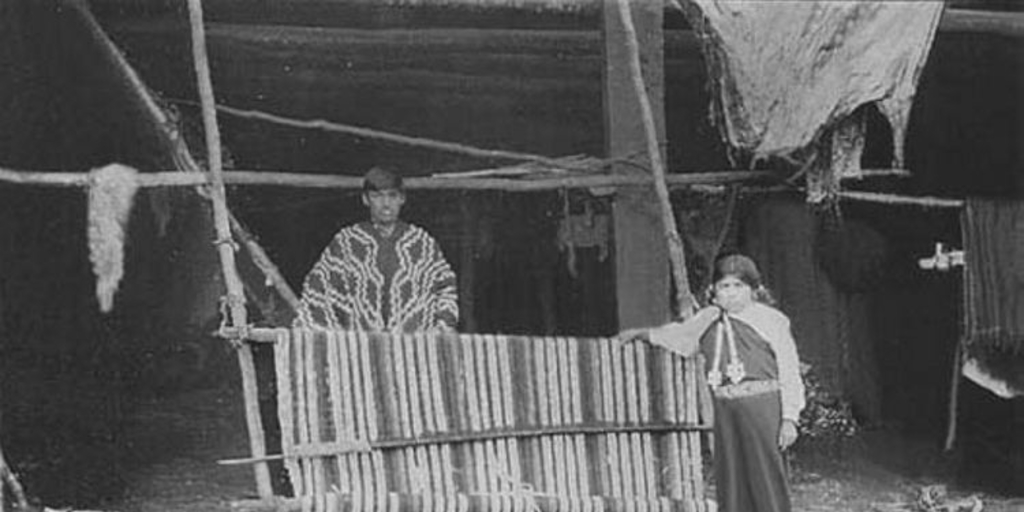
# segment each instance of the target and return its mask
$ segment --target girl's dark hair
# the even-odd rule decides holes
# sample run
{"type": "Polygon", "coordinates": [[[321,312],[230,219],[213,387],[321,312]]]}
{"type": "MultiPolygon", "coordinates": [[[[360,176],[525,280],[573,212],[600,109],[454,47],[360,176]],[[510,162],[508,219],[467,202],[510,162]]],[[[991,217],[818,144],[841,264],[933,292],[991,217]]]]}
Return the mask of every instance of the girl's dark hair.
{"type": "Polygon", "coordinates": [[[742,254],[729,254],[719,257],[716,261],[714,268],[712,283],[708,291],[709,298],[713,296],[714,284],[728,276],[734,276],[752,288],[754,301],[769,305],[774,305],[776,301],[768,289],[764,287],[761,275],[756,265],[752,259],[742,254]]]}

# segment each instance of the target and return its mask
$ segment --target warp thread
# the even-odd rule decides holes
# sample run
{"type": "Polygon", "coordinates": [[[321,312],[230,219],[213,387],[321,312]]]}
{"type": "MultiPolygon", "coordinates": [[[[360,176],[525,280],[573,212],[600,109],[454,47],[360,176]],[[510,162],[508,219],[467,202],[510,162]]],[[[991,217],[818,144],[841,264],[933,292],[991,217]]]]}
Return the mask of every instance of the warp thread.
{"type": "Polygon", "coordinates": [[[114,298],[124,273],[124,244],[126,228],[134,198],[138,189],[137,170],[120,164],[113,164],[90,171],[90,187],[88,193],[88,239],[90,258],[97,279],[96,292],[101,311],[105,313],[112,311],[114,298]]]}

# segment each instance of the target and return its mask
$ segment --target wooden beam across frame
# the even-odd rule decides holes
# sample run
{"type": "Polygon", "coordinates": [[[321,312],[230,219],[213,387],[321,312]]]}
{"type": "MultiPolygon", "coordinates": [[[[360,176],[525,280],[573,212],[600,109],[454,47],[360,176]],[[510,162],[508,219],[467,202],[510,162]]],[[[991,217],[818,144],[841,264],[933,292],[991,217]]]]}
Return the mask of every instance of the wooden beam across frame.
{"type": "MultiPolygon", "coordinates": [[[[512,192],[530,192],[571,188],[592,188],[642,186],[649,187],[653,182],[652,177],[597,174],[570,174],[560,176],[530,179],[418,177],[406,178],[403,183],[405,188],[423,190],[500,190],[512,192]]],[[[223,172],[223,182],[227,185],[341,189],[362,189],[362,178],[355,176],[279,171],[262,171],[240,170],[223,172]]],[[[686,187],[694,185],[709,185],[759,181],[768,182],[779,181],[779,176],[769,171],[742,171],[724,170],[720,171],[668,174],[666,179],[670,187],[686,187]]],[[[0,183],[57,187],[89,187],[93,180],[88,173],[68,172],[28,171],[0,168],[0,183]]],[[[177,171],[138,174],[138,185],[143,188],[152,187],[197,186],[210,184],[210,175],[203,173],[188,173],[177,171]]]]}

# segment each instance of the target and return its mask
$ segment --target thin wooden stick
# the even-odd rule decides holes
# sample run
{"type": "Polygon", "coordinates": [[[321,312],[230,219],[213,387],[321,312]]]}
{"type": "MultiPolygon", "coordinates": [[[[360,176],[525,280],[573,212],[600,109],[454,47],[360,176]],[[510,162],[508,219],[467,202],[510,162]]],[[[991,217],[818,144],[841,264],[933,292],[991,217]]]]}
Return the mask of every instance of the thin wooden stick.
{"type": "Polygon", "coordinates": [[[908,196],[892,194],[858,191],[842,191],[838,193],[841,198],[877,203],[895,205],[910,205],[934,208],[962,208],[964,204],[964,200],[922,196],[908,196]]]}
{"type": "Polygon", "coordinates": [[[655,189],[660,203],[664,230],[669,253],[676,290],[678,316],[688,316],[693,310],[696,302],[690,289],[686,267],[683,244],[678,232],[669,196],[653,112],[649,97],[646,90],[642,72],[638,39],[632,16],[629,0],[618,0],[617,4],[626,35],[632,80],[638,99],[647,140],[648,156],[653,173],[655,189]]]}
{"type": "MultiPolygon", "coordinates": [[[[404,181],[404,188],[424,190],[500,190],[512,192],[532,192],[576,188],[597,188],[615,186],[648,186],[655,181],[650,176],[590,174],[569,176],[563,175],[531,179],[485,178],[474,177],[458,178],[436,176],[410,178],[404,181]]],[[[362,189],[362,178],[353,176],[281,171],[261,171],[240,170],[222,172],[224,184],[250,186],[276,186],[303,188],[362,189]]],[[[758,181],[778,181],[773,173],[762,171],[716,170],[699,172],[672,173],[665,176],[666,185],[671,188],[679,188],[758,181]]],[[[88,173],[31,171],[0,168],[0,182],[31,186],[86,187],[91,184],[88,173]]],[[[207,185],[211,176],[198,172],[165,171],[138,174],[138,185],[143,188],[207,185]]],[[[905,171],[897,169],[877,169],[869,172],[880,174],[902,175],[905,171]]],[[[848,191],[843,193],[855,199],[870,193],[848,191]]],[[[960,201],[953,199],[941,199],[941,201],[960,201]]]]}
{"type": "MultiPolygon", "coordinates": [[[[0,490],[6,484],[11,490],[13,494],[19,510],[29,510],[29,504],[23,488],[16,476],[7,463],[0,447],[0,476],[2,476],[2,480],[0,480],[0,490]]],[[[3,506],[3,501],[0,500],[0,510],[3,506]]],[[[0,498],[4,496],[0,491],[0,498]]]]}
{"type": "MultiPolygon", "coordinates": [[[[106,54],[125,81],[130,84],[135,97],[142,106],[166,150],[172,157],[179,169],[171,172],[146,174],[140,181],[142,186],[205,185],[209,179],[192,157],[180,134],[172,134],[168,127],[173,123],[159,106],[141,78],[114,43],[103,30],[83,0],[76,0],[70,3],[84,19],[91,34],[106,50],[106,54]]],[[[280,272],[254,239],[229,211],[228,214],[234,233],[245,241],[245,246],[251,253],[255,262],[283,298],[290,303],[295,294],[280,276],[280,272]]],[[[71,176],[58,176],[53,173],[41,173],[27,178],[54,181],[54,185],[89,186],[89,181],[71,176]]],[[[10,174],[0,168],[0,175],[10,174]]],[[[14,180],[23,176],[13,175],[14,180]]],[[[206,196],[201,189],[200,194],[206,196]]],[[[88,178],[83,172],[82,176],[88,178]]]]}
{"type": "MultiPolygon", "coordinates": [[[[592,174],[588,175],[556,176],[549,178],[528,179],[484,178],[411,178],[404,180],[403,185],[405,189],[428,190],[498,190],[510,192],[537,192],[573,188],[596,188],[620,186],[650,186],[653,181],[652,177],[644,176],[592,174]]],[[[362,179],[358,177],[320,174],[259,171],[230,171],[224,173],[225,182],[234,185],[257,185],[320,188],[362,189],[362,179]]],[[[665,179],[672,187],[686,187],[698,184],[723,184],[759,180],[770,181],[776,179],[772,173],[760,171],[715,171],[709,172],[671,174],[665,179]]],[[[147,182],[141,181],[140,186],[147,186],[147,182]]],[[[145,180],[148,175],[141,175],[140,179],[145,180]]]]}
{"type": "Polygon", "coordinates": [[[903,169],[862,169],[858,171],[840,176],[840,181],[857,181],[870,178],[889,177],[907,178],[912,175],[909,170],[903,169]]]}
{"type": "MultiPolygon", "coordinates": [[[[615,186],[649,186],[654,179],[646,176],[592,174],[530,179],[480,178],[447,178],[433,177],[411,178],[404,181],[404,188],[426,190],[500,190],[512,192],[527,192],[546,191],[570,188],[597,188],[615,186]]],[[[222,176],[224,184],[254,186],[276,186],[306,188],[362,189],[362,178],[351,176],[281,171],[243,171],[223,171],[222,176]]],[[[89,174],[82,173],[26,171],[0,168],[0,182],[27,185],[65,187],[85,187],[90,185],[89,174]]],[[[710,171],[708,172],[682,173],[667,175],[666,182],[673,187],[683,187],[776,179],[772,173],[761,171],[710,171]]],[[[207,185],[211,179],[207,174],[175,171],[141,173],[137,178],[140,188],[207,185]]]]}
{"type": "Polygon", "coordinates": [[[164,113],[157,104],[139,75],[131,66],[119,49],[102,28],[93,15],[85,0],[75,0],[68,3],[82,16],[91,35],[105,48],[107,57],[113,61],[114,66],[121,74],[123,79],[130,83],[132,89],[136,92],[135,97],[142,105],[151,119],[158,120],[158,132],[166,134],[167,119],[164,113]]]}
{"type": "Polygon", "coordinates": [[[229,216],[233,232],[240,238],[244,246],[249,250],[254,262],[260,269],[266,277],[293,310],[297,311],[299,307],[299,299],[271,259],[257,242],[252,234],[233,216],[229,216]]]}
{"type": "Polygon", "coordinates": [[[32,171],[0,168],[0,181],[14,184],[62,187],[86,187],[90,185],[90,174],[83,172],[67,173],[32,171]]]}
{"type": "Polygon", "coordinates": [[[948,418],[947,433],[944,445],[944,449],[947,453],[953,449],[956,437],[957,431],[959,396],[960,380],[961,382],[964,351],[964,346],[963,342],[958,340],[953,362],[951,388],[948,409],[948,418]]]}
{"type": "Polygon", "coordinates": [[[217,110],[242,118],[255,119],[298,128],[311,128],[338,133],[342,133],[392,142],[410,146],[419,147],[489,159],[498,159],[534,162],[557,168],[570,170],[582,168],[578,164],[535,154],[515,151],[479,148],[459,143],[443,141],[397,134],[374,129],[333,122],[322,119],[299,120],[256,110],[247,110],[221,105],[216,105],[217,110]]]}
{"type": "MultiPolygon", "coordinates": [[[[234,327],[245,327],[247,323],[243,287],[236,268],[233,245],[226,204],[226,195],[222,176],[221,143],[215,108],[214,95],[206,48],[202,6],[202,0],[188,0],[193,56],[202,108],[207,147],[215,225],[218,238],[217,246],[220,257],[227,293],[226,298],[234,327]]],[[[242,379],[250,448],[254,457],[261,457],[266,454],[263,428],[260,416],[254,364],[251,349],[247,344],[242,343],[237,351],[242,379]]],[[[254,467],[257,490],[260,497],[267,497],[273,494],[268,466],[264,463],[257,463],[254,467]]]]}

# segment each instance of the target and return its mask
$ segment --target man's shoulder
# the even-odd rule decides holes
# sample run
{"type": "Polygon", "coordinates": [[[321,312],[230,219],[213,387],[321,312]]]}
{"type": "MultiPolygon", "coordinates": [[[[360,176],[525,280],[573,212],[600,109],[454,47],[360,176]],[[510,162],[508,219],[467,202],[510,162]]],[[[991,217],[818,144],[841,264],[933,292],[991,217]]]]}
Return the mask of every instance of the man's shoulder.
{"type": "Polygon", "coordinates": [[[336,232],[326,250],[331,251],[335,251],[342,250],[343,247],[353,247],[367,245],[373,243],[373,237],[367,224],[361,222],[348,225],[342,228],[336,232]]]}
{"type": "Polygon", "coordinates": [[[421,227],[411,223],[402,223],[402,228],[404,228],[402,232],[401,238],[409,240],[419,241],[429,243],[437,243],[430,233],[421,227]]]}
{"type": "Polygon", "coordinates": [[[340,229],[335,235],[335,239],[344,238],[370,236],[370,227],[368,223],[364,222],[358,222],[346,226],[340,229]]]}

